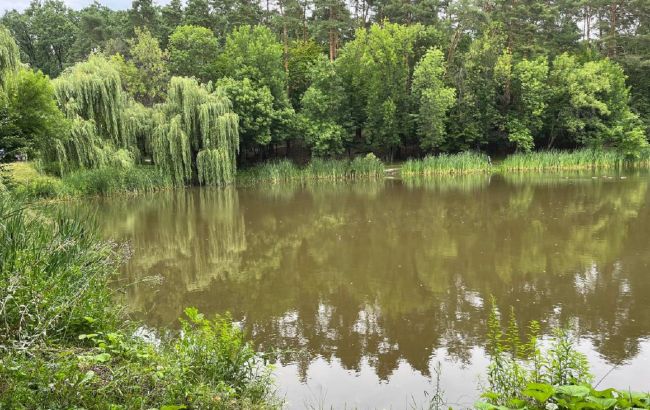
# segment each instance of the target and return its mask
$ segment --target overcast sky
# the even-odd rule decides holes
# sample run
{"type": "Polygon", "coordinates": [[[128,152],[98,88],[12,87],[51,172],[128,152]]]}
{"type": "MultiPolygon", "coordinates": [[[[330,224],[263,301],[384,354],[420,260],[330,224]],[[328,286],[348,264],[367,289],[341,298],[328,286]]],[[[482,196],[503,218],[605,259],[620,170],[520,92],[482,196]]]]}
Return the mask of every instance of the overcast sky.
{"type": "MultiPolygon", "coordinates": [[[[30,4],[30,0],[0,0],[0,15],[5,13],[5,11],[15,9],[22,11],[30,4]]],[[[121,10],[129,8],[131,6],[132,0],[100,0],[101,3],[112,9],[117,9],[121,10]]],[[[93,0],[63,0],[63,2],[72,8],[79,9],[84,7],[93,2],[93,0]]],[[[155,3],[160,4],[166,4],[170,0],[156,0],[155,3]]]]}

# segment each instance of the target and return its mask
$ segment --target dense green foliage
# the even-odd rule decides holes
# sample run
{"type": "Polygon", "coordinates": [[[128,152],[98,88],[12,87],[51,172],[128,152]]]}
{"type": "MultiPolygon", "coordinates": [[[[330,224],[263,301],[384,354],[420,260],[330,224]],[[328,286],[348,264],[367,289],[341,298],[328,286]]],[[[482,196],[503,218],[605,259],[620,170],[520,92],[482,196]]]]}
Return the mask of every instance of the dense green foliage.
{"type": "MultiPolygon", "coordinates": [[[[149,0],[136,0],[128,11],[114,11],[97,4],[75,11],[56,0],[32,3],[24,12],[7,11],[1,20],[16,40],[17,48],[3,29],[1,55],[3,84],[10,77],[20,77],[18,93],[4,92],[0,114],[4,122],[2,147],[11,152],[40,153],[54,164],[44,168],[61,173],[80,166],[93,168],[125,162],[112,159],[116,152],[122,160],[129,154],[133,163],[151,160],[167,172],[173,168],[154,159],[156,121],[171,122],[172,118],[158,104],[169,106],[168,95],[174,90],[170,77],[193,77],[201,84],[219,84],[232,103],[233,112],[238,114],[241,145],[237,160],[242,163],[275,157],[299,155],[305,149],[318,157],[350,156],[369,151],[388,160],[470,150],[502,155],[550,148],[614,150],[631,159],[646,151],[650,119],[650,93],[647,84],[650,51],[646,39],[650,24],[646,2],[564,1],[560,2],[462,1],[427,1],[404,4],[395,0],[346,4],[340,1],[282,2],[271,8],[257,2],[173,1],[161,8],[149,0]],[[77,85],[105,104],[105,116],[92,117],[81,104],[70,104],[81,90],[71,90],[77,85]],[[33,68],[56,78],[58,105],[69,120],[62,119],[50,102],[47,76],[29,73],[33,68]],[[78,81],[82,72],[106,84],[78,81]],[[40,104],[29,107],[20,102],[33,98],[40,104]],[[71,148],[83,146],[81,157],[71,148]],[[20,68],[20,58],[32,68],[20,68]],[[45,113],[35,122],[34,111],[45,113]]],[[[207,173],[196,170],[199,149],[195,144],[191,152],[182,178],[173,177],[175,181],[227,184],[229,170],[235,168],[233,156],[206,152],[201,155],[201,165],[213,167],[207,173]]],[[[181,126],[168,132],[182,144],[181,126]]]]}
{"type": "Polygon", "coordinates": [[[39,71],[32,71],[20,65],[18,47],[6,28],[0,27],[0,149],[4,150],[5,155],[27,154],[32,155],[47,145],[47,136],[65,131],[63,116],[56,106],[53,96],[53,88],[48,78],[39,71]]]}
{"type": "Polygon", "coordinates": [[[194,77],[204,82],[210,81],[215,78],[216,70],[216,59],[218,55],[219,47],[218,42],[212,31],[204,27],[194,26],[178,26],[169,37],[169,64],[172,75],[194,77]]]}
{"type": "Polygon", "coordinates": [[[160,339],[133,324],[117,325],[122,313],[109,286],[127,250],[113,243],[100,241],[89,223],[29,207],[3,194],[0,199],[0,320],[0,408],[31,408],[160,408],[166,406],[205,408],[266,408],[274,405],[268,371],[263,360],[244,339],[241,330],[226,317],[209,320],[194,309],[186,309],[186,319],[182,320],[180,334],[160,339]]]}

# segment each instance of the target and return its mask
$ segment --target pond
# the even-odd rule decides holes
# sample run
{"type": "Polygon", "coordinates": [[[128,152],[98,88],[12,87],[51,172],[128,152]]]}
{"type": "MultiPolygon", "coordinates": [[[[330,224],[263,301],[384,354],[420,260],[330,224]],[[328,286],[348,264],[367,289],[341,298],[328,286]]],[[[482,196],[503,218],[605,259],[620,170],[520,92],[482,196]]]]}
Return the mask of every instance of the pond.
{"type": "Polygon", "coordinates": [[[488,361],[484,349],[491,295],[502,308],[514,307],[521,324],[540,319],[543,332],[567,322],[580,333],[580,349],[589,355],[596,381],[605,376],[602,386],[650,390],[650,176],[646,173],[624,174],[600,172],[575,174],[482,175],[406,181],[395,179],[353,182],[269,185],[254,188],[196,189],[98,201],[92,205],[105,237],[132,243],[133,255],[123,270],[123,283],[136,283],[124,290],[131,315],[156,328],[175,328],[185,306],[194,306],[209,314],[230,312],[259,348],[283,350],[275,370],[279,394],[286,396],[289,408],[319,407],[400,408],[423,403],[433,388],[436,364],[441,363],[441,386],[448,401],[456,407],[471,405],[478,397],[477,388],[488,361]]]}

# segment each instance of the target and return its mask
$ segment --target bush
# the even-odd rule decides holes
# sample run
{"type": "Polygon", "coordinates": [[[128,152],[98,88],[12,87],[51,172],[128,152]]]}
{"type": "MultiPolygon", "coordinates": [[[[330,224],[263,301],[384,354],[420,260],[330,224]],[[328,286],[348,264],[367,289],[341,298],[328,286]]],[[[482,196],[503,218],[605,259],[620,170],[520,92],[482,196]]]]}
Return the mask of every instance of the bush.
{"type": "Polygon", "coordinates": [[[115,244],[99,241],[93,228],[62,216],[49,217],[3,194],[0,198],[0,409],[24,409],[39,408],[58,409],[81,408],[114,409],[149,408],[272,408],[278,404],[273,395],[269,369],[264,360],[244,339],[242,331],[226,317],[208,320],[195,310],[189,308],[180,333],[161,338],[133,324],[117,325],[121,312],[108,285],[124,255],[115,244]]]}
{"type": "Polygon", "coordinates": [[[81,334],[76,344],[29,351],[12,350],[0,360],[0,408],[40,408],[57,409],[80,408],[114,409],[153,408],[185,409],[194,408],[228,409],[233,408],[280,408],[280,403],[273,395],[269,371],[262,358],[244,341],[241,331],[226,318],[217,317],[212,321],[205,319],[194,309],[188,309],[188,321],[184,322],[182,334],[176,338],[161,341],[157,346],[133,334],[122,331],[81,334]]]}

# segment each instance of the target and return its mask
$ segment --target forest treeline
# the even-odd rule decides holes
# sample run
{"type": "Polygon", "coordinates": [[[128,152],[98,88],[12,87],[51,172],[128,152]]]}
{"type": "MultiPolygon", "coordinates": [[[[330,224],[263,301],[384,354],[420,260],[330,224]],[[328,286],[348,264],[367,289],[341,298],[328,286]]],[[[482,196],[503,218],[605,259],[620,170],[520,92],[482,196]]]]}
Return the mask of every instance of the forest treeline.
{"type": "Polygon", "coordinates": [[[502,154],[552,148],[611,148],[633,158],[646,148],[650,121],[650,4],[646,1],[562,0],[429,0],[406,2],[399,0],[280,0],[260,2],[247,0],[173,0],[162,7],[149,0],[135,0],[129,10],[112,10],[97,2],[80,10],[69,9],[61,0],[33,1],[25,11],[7,11],[0,21],[7,29],[0,32],[0,150],[42,156],[44,169],[61,175],[75,169],[152,162],[178,183],[197,182],[218,185],[233,179],[237,163],[287,155],[305,148],[315,157],[333,157],[372,152],[386,160],[471,150],[502,154]]]}

